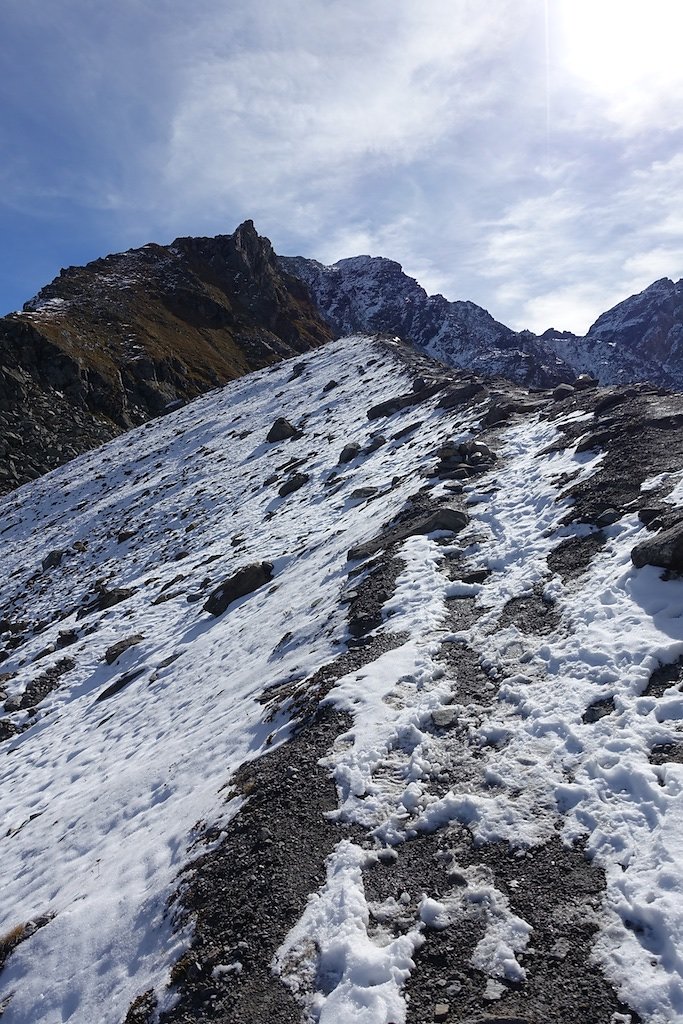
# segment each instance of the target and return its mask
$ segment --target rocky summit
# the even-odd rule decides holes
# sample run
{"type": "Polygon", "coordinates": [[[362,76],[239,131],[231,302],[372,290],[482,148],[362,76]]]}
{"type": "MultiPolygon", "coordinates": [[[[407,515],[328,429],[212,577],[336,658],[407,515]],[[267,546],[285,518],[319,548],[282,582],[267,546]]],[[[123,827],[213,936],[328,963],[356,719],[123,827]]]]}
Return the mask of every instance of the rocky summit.
{"type": "Polygon", "coordinates": [[[0,493],[37,476],[133,426],[247,372],[317,346],[330,339],[331,332],[300,282],[279,268],[268,240],[259,236],[249,220],[231,234],[208,238],[177,238],[169,247],[153,244],[67,269],[23,306],[23,311],[0,319],[0,493]]]}
{"type": "Polygon", "coordinates": [[[683,396],[647,385],[603,386],[593,379],[531,391],[519,383],[441,364],[395,338],[352,336],[296,353],[141,424],[5,496],[1,512],[0,723],[3,900],[0,906],[0,1006],[4,1024],[229,1024],[424,1024],[428,1022],[667,1024],[683,1021],[681,833],[683,816],[683,396]]]}

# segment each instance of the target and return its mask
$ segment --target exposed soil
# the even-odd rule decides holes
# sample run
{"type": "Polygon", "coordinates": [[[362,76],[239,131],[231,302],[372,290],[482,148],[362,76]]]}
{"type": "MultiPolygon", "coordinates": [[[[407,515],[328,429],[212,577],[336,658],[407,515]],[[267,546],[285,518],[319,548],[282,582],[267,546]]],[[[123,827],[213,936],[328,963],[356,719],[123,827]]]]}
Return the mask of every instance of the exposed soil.
{"type": "Polygon", "coordinates": [[[505,606],[499,620],[500,627],[515,625],[522,633],[544,635],[555,631],[560,623],[560,615],[554,604],[542,595],[540,587],[532,595],[512,598],[505,606]]]}
{"type": "Polygon", "coordinates": [[[469,967],[469,959],[484,930],[484,921],[476,914],[463,922],[457,921],[442,931],[427,930],[427,942],[416,956],[417,968],[408,982],[407,992],[410,997],[407,1023],[416,1024],[433,1020],[437,1003],[448,1003],[448,1014],[443,1020],[455,1022],[514,1021],[531,1024],[580,1020],[581,1024],[610,1024],[614,1013],[631,1014],[625,1018],[635,1024],[640,1019],[623,1004],[590,958],[605,883],[603,873],[586,860],[580,848],[567,848],[558,839],[520,856],[505,843],[475,846],[469,833],[464,828],[454,834],[441,836],[430,856],[442,891],[454,887],[448,880],[449,872],[456,885],[463,884],[456,871],[474,866],[489,872],[489,881],[509,899],[511,910],[534,928],[525,954],[521,959],[528,976],[523,983],[502,982],[498,987],[487,986],[485,976],[469,967]]]}
{"type": "Polygon", "coordinates": [[[606,536],[601,530],[579,537],[569,537],[559,543],[550,553],[547,557],[547,564],[550,571],[559,575],[563,583],[576,579],[583,575],[590,565],[594,557],[602,548],[606,541],[606,536]]]}

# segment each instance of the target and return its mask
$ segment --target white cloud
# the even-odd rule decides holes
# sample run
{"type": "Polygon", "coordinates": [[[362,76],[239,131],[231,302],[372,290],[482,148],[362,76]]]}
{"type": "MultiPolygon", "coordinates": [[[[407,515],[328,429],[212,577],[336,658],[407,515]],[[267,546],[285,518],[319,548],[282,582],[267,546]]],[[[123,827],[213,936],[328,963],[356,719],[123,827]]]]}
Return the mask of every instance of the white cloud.
{"type": "Polygon", "coordinates": [[[106,238],[106,250],[179,235],[225,233],[249,216],[280,252],[308,254],[328,262],[363,251],[396,259],[429,290],[476,301],[513,327],[566,327],[583,331],[614,294],[647,286],[642,275],[683,272],[675,260],[683,232],[678,200],[683,182],[679,113],[683,109],[678,61],[669,61],[678,36],[663,20],[674,0],[653,0],[652,25],[640,26],[637,0],[548,0],[550,47],[546,51],[542,0],[433,0],[419,6],[411,0],[255,0],[248,4],[225,4],[224,0],[160,0],[152,5],[122,0],[114,7],[73,0],[6,0],[0,18],[5,46],[0,57],[0,139],[8,156],[1,173],[0,231],[22,216],[63,231],[61,263],[80,262],[74,238],[106,238]],[[616,23],[603,16],[616,6],[624,16],[616,23]],[[643,38],[640,63],[632,58],[643,38]]]}

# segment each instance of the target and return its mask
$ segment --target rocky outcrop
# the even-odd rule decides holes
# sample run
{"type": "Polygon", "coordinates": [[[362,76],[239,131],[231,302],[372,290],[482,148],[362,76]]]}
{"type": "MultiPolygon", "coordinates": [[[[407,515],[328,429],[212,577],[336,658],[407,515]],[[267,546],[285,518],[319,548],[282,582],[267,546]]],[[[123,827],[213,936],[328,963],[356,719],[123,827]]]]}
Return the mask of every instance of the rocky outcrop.
{"type": "Polygon", "coordinates": [[[258,235],[251,221],[247,221],[232,234],[208,238],[178,238],[169,246],[152,244],[64,270],[19,312],[0,319],[0,494],[174,406],[255,369],[321,345],[331,337],[331,331],[313,305],[303,284],[279,268],[269,240],[258,235]]]}

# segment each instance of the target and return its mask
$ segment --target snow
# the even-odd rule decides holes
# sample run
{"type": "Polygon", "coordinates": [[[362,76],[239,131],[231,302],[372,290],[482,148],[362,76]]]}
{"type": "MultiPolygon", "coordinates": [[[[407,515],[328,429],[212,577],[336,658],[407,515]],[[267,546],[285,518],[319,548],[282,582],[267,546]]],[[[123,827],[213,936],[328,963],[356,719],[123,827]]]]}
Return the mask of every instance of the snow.
{"type": "MultiPolygon", "coordinates": [[[[0,931],[49,914],[50,920],[16,948],[0,977],[3,1024],[120,1022],[133,998],[151,987],[170,1006],[169,971],[190,938],[176,931],[165,907],[204,821],[225,826],[241,805],[221,792],[237,766],[287,738],[293,725],[287,705],[271,722],[258,698],[267,688],[309,676],[343,650],[348,637],[342,594],[348,583],[348,549],[371,538],[425,482],[440,443],[470,438],[483,407],[460,416],[435,409],[436,398],[420,405],[421,430],[392,441],[404,413],[382,423],[388,444],[342,468],[336,462],[345,443],[366,444],[377,428],[364,414],[371,405],[411,389],[411,379],[386,347],[350,337],[304,358],[305,371],[291,380],[291,362],[247,377],[67,465],[6,498],[2,525],[4,601],[17,621],[44,622],[42,631],[12,652],[2,667],[10,697],[66,656],[76,663],[38,708],[35,725],[0,746],[4,758],[0,852],[6,884],[0,931]],[[215,618],[202,611],[203,596],[241,564],[271,560],[274,580],[215,618]],[[133,592],[108,610],[78,616],[101,580],[133,592]],[[273,445],[264,440],[271,423],[281,414],[304,426],[301,438],[273,445]],[[276,494],[294,458],[309,482],[284,500],[276,494]],[[142,634],[113,666],[103,659],[113,642],[142,634]],[[113,682],[134,671],[140,674],[110,699],[96,700],[113,682]],[[65,550],[59,567],[41,570],[42,559],[55,548],[65,550]],[[378,487],[372,501],[352,499],[352,490],[378,487]],[[76,628],[77,642],[61,649],[59,633],[76,628]],[[187,602],[208,577],[201,601],[187,602]],[[340,385],[324,396],[321,389],[333,377],[340,385]],[[334,471],[342,486],[325,486],[334,471]]],[[[364,895],[363,867],[421,833],[464,824],[478,842],[505,840],[524,851],[560,833],[567,843],[580,838],[608,877],[594,954],[621,995],[651,1024],[683,1021],[683,880],[683,765],[649,763],[651,747],[680,738],[683,694],[674,686],[661,699],[643,695],[652,670],[683,655],[683,581],[631,566],[630,551],[645,529],[633,514],[606,529],[607,541],[584,576],[564,583],[548,569],[547,556],[560,540],[591,528],[562,525],[570,506],[558,499],[565,473],[584,479],[600,467],[600,454],[549,450],[558,428],[532,415],[501,431],[497,463],[465,489],[471,524],[456,538],[442,533],[408,538],[400,547],[404,565],[379,627],[399,645],[339,680],[325,699],[353,719],[325,760],[338,788],[336,818],[368,830],[369,849],[343,838],[328,859],[326,879],[282,944],[272,965],[315,1021],[375,1024],[406,1020],[404,987],[425,934],[475,915],[487,925],[471,964],[491,979],[521,981],[533,966],[531,926],[514,913],[506,896],[475,867],[459,867],[466,883],[445,894],[423,893],[373,906],[364,895]],[[492,705],[468,701],[438,655],[450,643],[475,650],[500,689],[492,705]],[[500,621],[508,600],[535,594],[554,602],[560,625],[540,636],[500,621]],[[448,558],[492,572],[481,585],[450,580],[448,558]],[[478,622],[454,630],[447,610],[459,597],[475,604],[478,622]],[[583,722],[585,709],[609,696],[615,711],[593,723],[583,722]],[[448,708],[458,720],[458,729],[434,729],[435,717],[448,708]]],[[[643,490],[669,488],[669,501],[683,502],[679,477],[648,481],[643,490]]],[[[222,978],[241,972],[239,960],[214,967],[222,978]]],[[[22,709],[6,716],[19,725],[30,716],[22,709]]]]}
{"type": "Polygon", "coordinates": [[[277,953],[274,969],[296,993],[303,990],[310,994],[306,1000],[308,1012],[321,1024],[376,1024],[379,1020],[404,1024],[405,1006],[400,991],[414,965],[412,958],[414,950],[424,941],[418,928],[392,939],[389,934],[369,936],[370,915],[363,888],[362,868],[367,860],[367,852],[345,839],[328,859],[326,882],[320,893],[311,897],[302,917],[277,953]]]}

